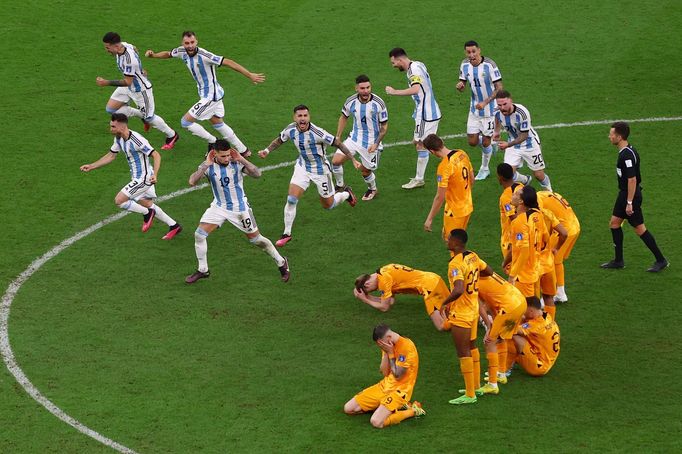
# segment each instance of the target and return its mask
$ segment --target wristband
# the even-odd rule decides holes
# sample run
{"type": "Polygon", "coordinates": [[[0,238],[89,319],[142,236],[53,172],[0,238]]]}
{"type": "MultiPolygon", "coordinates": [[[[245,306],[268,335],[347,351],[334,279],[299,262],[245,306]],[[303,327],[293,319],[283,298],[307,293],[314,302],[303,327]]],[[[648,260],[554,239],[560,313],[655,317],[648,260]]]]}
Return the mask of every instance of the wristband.
{"type": "Polygon", "coordinates": [[[628,200],[627,203],[628,205],[632,205],[633,202],[628,200]]]}

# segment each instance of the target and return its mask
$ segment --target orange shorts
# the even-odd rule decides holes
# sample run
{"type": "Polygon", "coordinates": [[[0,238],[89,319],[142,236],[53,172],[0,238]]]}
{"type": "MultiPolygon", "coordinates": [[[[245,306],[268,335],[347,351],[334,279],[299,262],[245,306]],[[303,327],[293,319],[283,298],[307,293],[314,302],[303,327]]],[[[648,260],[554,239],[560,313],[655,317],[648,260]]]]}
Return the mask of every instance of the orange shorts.
{"type": "Polygon", "coordinates": [[[504,339],[511,339],[518,329],[522,318],[527,308],[527,304],[524,297],[519,296],[515,297],[516,304],[510,311],[500,310],[495,316],[490,330],[488,335],[491,339],[495,339],[499,338],[504,339]]]}
{"type": "Polygon", "coordinates": [[[444,324],[444,327],[447,331],[451,326],[455,326],[463,328],[471,328],[470,340],[475,341],[477,338],[478,320],[478,316],[471,318],[471,316],[467,316],[465,317],[461,315],[457,316],[456,310],[450,313],[447,318],[444,324]]]}
{"type": "Polygon", "coordinates": [[[458,217],[452,215],[452,212],[446,209],[443,216],[443,238],[447,241],[450,232],[455,229],[462,229],[466,230],[470,216],[458,217]]]}
{"type": "Polygon", "coordinates": [[[517,279],[514,284],[515,287],[520,290],[524,297],[529,297],[536,296],[536,283],[523,283],[521,282],[517,279]]]}
{"type": "Polygon", "coordinates": [[[439,310],[442,306],[443,301],[450,293],[447,285],[442,278],[438,278],[433,288],[429,294],[424,296],[424,302],[427,313],[430,316],[435,310],[439,310]]]}
{"type": "Polygon", "coordinates": [[[556,273],[554,267],[550,271],[542,275],[540,279],[540,289],[542,295],[552,296],[556,295],[556,273]]]}
{"type": "Polygon", "coordinates": [[[392,411],[396,410],[409,402],[410,395],[402,391],[397,390],[387,393],[383,391],[379,383],[376,384],[365,389],[353,397],[364,412],[372,411],[382,405],[392,411]]]}
{"type": "MultiPolygon", "coordinates": [[[[554,261],[555,265],[563,263],[564,260],[569,258],[572,250],[580,234],[580,230],[579,232],[573,235],[569,235],[564,243],[554,256],[554,261]]],[[[550,240],[550,247],[554,248],[558,241],[558,235],[553,235],[550,240]]]]}
{"type": "Polygon", "coordinates": [[[516,360],[519,365],[531,376],[542,376],[548,373],[554,363],[549,364],[543,361],[531,350],[530,343],[526,342],[523,352],[517,355],[516,360]]]}

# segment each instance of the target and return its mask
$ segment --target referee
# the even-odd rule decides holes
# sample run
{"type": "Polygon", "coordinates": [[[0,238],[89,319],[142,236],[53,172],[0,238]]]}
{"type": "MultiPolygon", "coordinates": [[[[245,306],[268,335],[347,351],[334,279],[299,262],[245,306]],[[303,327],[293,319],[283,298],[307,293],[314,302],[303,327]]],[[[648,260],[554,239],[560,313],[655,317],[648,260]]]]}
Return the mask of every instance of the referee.
{"type": "Polygon", "coordinates": [[[666,268],[669,263],[658,248],[654,237],[645,227],[643,214],[641,209],[642,199],[641,189],[640,158],[635,148],[629,144],[627,140],[631,131],[627,122],[614,122],[611,127],[609,137],[610,142],[619,149],[616,173],[617,171],[619,191],[613,210],[610,225],[615,251],[615,259],[602,264],[600,268],[609,269],[619,269],[624,268],[623,251],[623,231],[621,227],[626,219],[641,239],[654,255],[656,260],[651,267],[646,270],[650,272],[658,272],[666,268]]]}

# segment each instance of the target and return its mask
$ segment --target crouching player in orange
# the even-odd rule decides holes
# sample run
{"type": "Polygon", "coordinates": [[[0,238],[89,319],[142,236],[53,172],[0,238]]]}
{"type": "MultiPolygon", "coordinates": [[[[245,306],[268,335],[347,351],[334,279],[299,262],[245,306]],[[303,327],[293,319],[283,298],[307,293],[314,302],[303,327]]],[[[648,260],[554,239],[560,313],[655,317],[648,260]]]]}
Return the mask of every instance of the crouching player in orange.
{"type": "Polygon", "coordinates": [[[384,377],[380,382],[358,393],[344,405],[344,412],[349,415],[353,415],[373,411],[370,421],[374,427],[379,428],[398,424],[407,418],[423,416],[427,413],[421,408],[421,404],[416,401],[410,404],[410,400],[418,374],[419,362],[417,350],[413,342],[393,331],[386,325],[381,324],[375,327],[373,334],[373,339],[382,351],[380,370],[384,377]]]}
{"type": "Polygon", "coordinates": [[[464,395],[449,401],[449,403],[457,405],[474,403],[477,401],[475,392],[480,386],[480,354],[476,343],[479,312],[478,307],[478,286],[479,276],[491,276],[493,272],[491,268],[473,252],[466,249],[468,238],[467,231],[460,229],[455,229],[450,232],[448,239],[448,249],[454,254],[448,265],[448,275],[451,291],[450,295],[443,301],[442,311],[450,328],[459,359],[460,367],[465,383],[464,395]]]}
{"type": "Polygon", "coordinates": [[[507,361],[507,345],[511,340],[513,335],[517,332],[527,308],[526,299],[520,291],[497,273],[488,277],[483,277],[478,281],[479,295],[480,312],[487,329],[484,339],[488,364],[488,384],[476,390],[477,395],[490,394],[499,394],[498,382],[504,384],[508,381],[504,369],[507,361]],[[494,316],[491,323],[488,317],[489,311],[494,316]]]}
{"type": "MultiPolygon", "coordinates": [[[[513,343],[509,346],[514,349],[509,351],[508,357],[516,361],[530,376],[541,376],[547,374],[555,363],[560,351],[560,333],[558,325],[548,313],[542,311],[541,301],[536,297],[527,298],[528,307],[525,316],[525,321],[513,338],[513,343]]],[[[509,359],[507,364],[511,367],[509,359]]]]}
{"type": "Polygon", "coordinates": [[[423,296],[426,310],[436,328],[440,331],[445,330],[444,318],[440,311],[444,300],[450,293],[443,279],[438,274],[419,270],[398,264],[389,264],[382,267],[373,274],[363,274],[356,279],[354,293],[355,297],[367,304],[383,312],[388,311],[395,301],[394,294],[404,293],[411,294],[419,294],[423,296]],[[381,296],[370,295],[370,293],[377,290],[381,292],[381,296]]]}

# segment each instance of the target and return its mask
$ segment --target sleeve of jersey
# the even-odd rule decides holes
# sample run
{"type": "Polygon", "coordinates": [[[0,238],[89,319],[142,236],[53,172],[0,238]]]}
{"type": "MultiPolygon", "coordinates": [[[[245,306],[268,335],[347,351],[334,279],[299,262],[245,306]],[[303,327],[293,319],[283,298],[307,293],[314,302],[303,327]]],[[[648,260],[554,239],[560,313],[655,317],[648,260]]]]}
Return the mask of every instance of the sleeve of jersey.
{"type": "Polygon", "coordinates": [[[320,141],[327,144],[328,145],[333,145],[333,144],[335,140],[335,136],[332,135],[328,132],[322,129],[319,130],[320,136],[319,134],[320,141]]]}
{"type": "Polygon", "coordinates": [[[349,103],[345,103],[342,108],[341,110],[342,116],[343,114],[346,118],[350,117],[350,110],[348,104],[349,103]]]}
{"type": "Polygon", "coordinates": [[[483,260],[479,258],[478,263],[479,261],[478,267],[480,271],[481,271],[485,270],[488,266],[488,264],[483,260]]]}
{"type": "Polygon", "coordinates": [[[628,150],[623,157],[623,175],[627,178],[631,178],[636,177],[636,173],[635,168],[636,159],[633,153],[628,150]]]}
{"type": "Polygon", "coordinates": [[[386,107],[384,107],[379,113],[379,121],[380,123],[384,123],[388,121],[388,112],[386,107]]]}
{"type": "Polygon", "coordinates": [[[517,248],[525,248],[529,246],[529,229],[527,223],[523,222],[521,223],[517,223],[515,228],[512,232],[513,237],[511,238],[517,248]]]}
{"type": "Polygon", "coordinates": [[[281,141],[284,142],[288,141],[290,138],[290,128],[286,128],[280,132],[280,136],[279,136],[281,141]]]}
{"type": "Polygon", "coordinates": [[[121,151],[121,149],[115,139],[110,149],[110,152],[115,153],[117,153],[121,151]]]}
{"type": "Polygon", "coordinates": [[[463,67],[464,69],[464,64],[460,65],[459,78],[460,81],[465,82],[466,82],[466,76],[465,78],[463,67]]]}
{"type": "Polygon", "coordinates": [[[149,156],[154,150],[154,149],[148,141],[144,140],[142,143],[142,145],[139,149],[139,151],[145,155],[149,156]]]}
{"type": "Polygon", "coordinates": [[[452,167],[449,162],[444,162],[443,165],[439,165],[437,171],[437,186],[440,188],[447,188],[449,179],[452,173],[452,167]]]}
{"type": "Polygon", "coordinates": [[[382,273],[382,280],[378,286],[378,290],[382,293],[381,298],[383,299],[387,299],[393,296],[392,289],[393,279],[388,275],[382,273]]]}
{"type": "Polygon", "coordinates": [[[530,116],[528,112],[526,111],[524,116],[519,115],[518,117],[519,123],[519,130],[522,132],[529,132],[530,128],[530,116]]]}
{"type": "Polygon", "coordinates": [[[396,366],[398,366],[408,370],[413,368],[417,358],[417,353],[415,348],[411,345],[406,349],[396,353],[396,366]]]}
{"type": "Polygon", "coordinates": [[[210,64],[219,66],[220,65],[221,65],[224,59],[224,57],[222,56],[216,55],[209,52],[206,52],[206,56],[205,54],[206,59],[210,64]]]}
{"type": "Polygon", "coordinates": [[[182,48],[175,48],[171,50],[170,54],[172,58],[179,58],[179,50],[182,48]]]}
{"type": "Polygon", "coordinates": [[[460,280],[464,280],[464,274],[462,270],[460,265],[455,265],[451,264],[449,267],[448,274],[449,280],[451,284],[451,285],[460,280]]]}
{"type": "Polygon", "coordinates": [[[420,84],[420,85],[424,83],[424,75],[417,72],[414,72],[409,78],[409,85],[411,86],[416,84],[420,84]]]}
{"type": "Polygon", "coordinates": [[[499,69],[496,65],[491,65],[490,72],[491,81],[494,83],[500,81],[502,78],[501,73],[499,69]]]}

